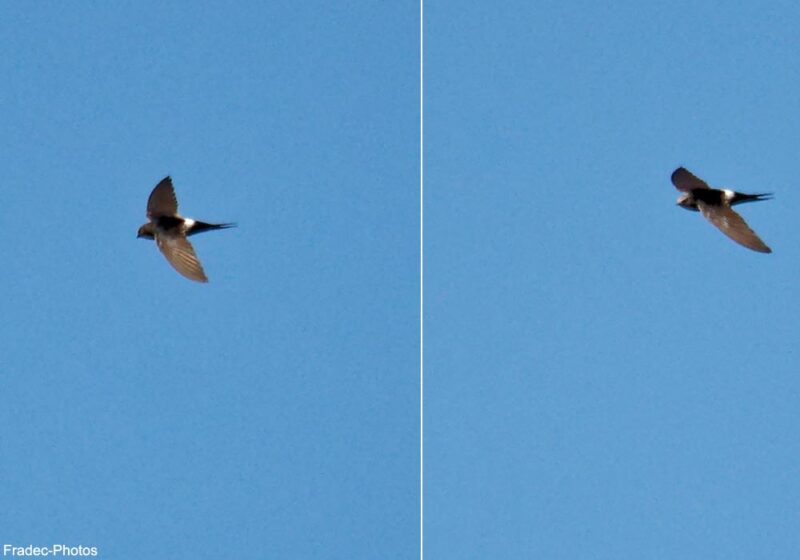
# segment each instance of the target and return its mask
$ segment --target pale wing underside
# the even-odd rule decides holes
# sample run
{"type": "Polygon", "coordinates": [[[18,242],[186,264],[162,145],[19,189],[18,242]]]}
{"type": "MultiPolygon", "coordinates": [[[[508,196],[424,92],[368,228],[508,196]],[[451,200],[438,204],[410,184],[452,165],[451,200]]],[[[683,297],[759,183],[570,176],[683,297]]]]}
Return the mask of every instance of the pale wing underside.
{"type": "Polygon", "coordinates": [[[707,219],[722,232],[733,240],[742,245],[755,251],[765,253],[771,253],[771,250],[746,223],[744,219],[727,205],[710,205],[698,200],[698,206],[703,215],[707,219]]]}
{"type": "Polygon", "coordinates": [[[172,236],[156,235],[156,241],[159,248],[163,254],[170,263],[179,273],[192,280],[199,282],[209,282],[191,244],[185,237],[177,236],[172,236]]]}
{"type": "Polygon", "coordinates": [[[178,204],[171,178],[168,176],[163,179],[152,191],[147,204],[147,217],[170,216],[178,215],[178,204]]]}
{"type": "Polygon", "coordinates": [[[680,167],[674,171],[671,177],[671,181],[677,189],[686,192],[695,189],[705,189],[709,188],[708,184],[703,181],[684,168],[680,167]]]}

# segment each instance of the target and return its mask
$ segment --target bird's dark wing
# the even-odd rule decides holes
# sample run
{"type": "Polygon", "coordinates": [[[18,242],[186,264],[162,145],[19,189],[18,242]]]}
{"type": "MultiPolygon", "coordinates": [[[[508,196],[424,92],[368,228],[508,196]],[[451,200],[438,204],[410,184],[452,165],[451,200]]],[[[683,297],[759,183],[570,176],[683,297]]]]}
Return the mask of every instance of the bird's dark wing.
{"type": "Polygon", "coordinates": [[[709,188],[708,184],[694,175],[683,167],[680,167],[674,171],[671,176],[671,181],[677,189],[686,192],[695,189],[707,189],[709,188]]]}
{"type": "Polygon", "coordinates": [[[156,234],[156,241],[159,248],[163,254],[173,267],[181,274],[194,281],[201,282],[209,282],[190,242],[183,235],[172,235],[156,234]]]}
{"type": "Polygon", "coordinates": [[[160,182],[156,186],[151,193],[147,205],[147,216],[151,218],[161,216],[170,216],[177,215],[178,211],[178,204],[171,178],[167,176],[160,182]]]}
{"type": "Polygon", "coordinates": [[[705,218],[731,239],[744,246],[755,251],[765,253],[771,253],[771,250],[747,224],[743,218],[726,204],[715,205],[711,205],[698,200],[698,207],[705,218]]]}

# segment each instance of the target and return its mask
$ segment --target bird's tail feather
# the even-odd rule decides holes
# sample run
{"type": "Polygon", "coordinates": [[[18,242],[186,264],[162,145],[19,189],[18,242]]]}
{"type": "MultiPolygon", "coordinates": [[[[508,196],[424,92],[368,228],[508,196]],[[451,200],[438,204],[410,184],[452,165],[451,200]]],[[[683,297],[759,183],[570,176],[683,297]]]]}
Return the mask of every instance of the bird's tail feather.
{"type": "Polygon", "coordinates": [[[191,229],[186,235],[191,235],[207,231],[219,229],[224,229],[229,228],[236,227],[236,223],[229,223],[213,224],[199,221],[195,221],[191,229]]]}
{"type": "Polygon", "coordinates": [[[731,204],[733,205],[742,203],[758,201],[765,200],[769,200],[773,198],[773,193],[748,194],[738,193],[735,198],[731,204]]]}

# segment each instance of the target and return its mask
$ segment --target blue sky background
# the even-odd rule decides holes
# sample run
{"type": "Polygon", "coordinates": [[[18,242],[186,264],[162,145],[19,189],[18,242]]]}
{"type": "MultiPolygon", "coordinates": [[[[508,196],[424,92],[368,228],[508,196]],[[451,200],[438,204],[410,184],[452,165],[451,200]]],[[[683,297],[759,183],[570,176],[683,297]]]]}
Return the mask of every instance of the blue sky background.
{"type": "MultiPolygon", "coordinates": [[[[17,545],[84,544],[108,557],[411,558],[418,553],[418,3],[137,4],[6,4],[0,10],[0,183],[4,197],[0,217],[6,235],[0,365],[0,541],[17,545]],[[192,238],[212,282],[194,285],[171,270],[152,243],[134,239],[151,188],[171,173],[184,214],[212,221],[237,221],[240,228],[192,238]]],[[[426,557],[440,558],[788,558],[800,548],[797,356],[800,260],[793,210],[800,204],[795,168],[798,154],[800,11],[791,4],[672,3],[667,5],[536,2],[440,3],[426,5],[426,301],[426,557]],[[696,214],[677,208],[669,174],[681,164],[712,183],[752,192],[775,192],[775,200],[740,208],[775,253],[758,255],[731,242],[696,214]]]]}
{"type": "Polygon", "coordinates": [[[5,3],[0,11],[0,175],[5,266],[0,281],[3,304],[0,365],[0,542],[18,545],[83,544],[110,558],[408,558],[418,554],[419,212],[419,7],[417,3],[134,2],[5,3]],[[240,228],[192,237],[211,282],[205,286],[189,282],[170,268],[153,243],[135,239],[151,188],[168,173],[172,175],[183,214],[210,221],[236,221],[240,228]]]}
{"type": "Polygon", "coordinates": [[[798,232],[800,131],[800,11],[794,3],[624,2],[501,2],[425,3],[426,447],[426,558],[668,559],[679,558],[791,558],[800,550],[799,399],[800,236],[798,232]],[[712,183],[752,192],[775,192],[775,200],[741,207],[742,214],[775,252],[771,255],[756,254],[730,241],[698,215],[676,207],[670,173],[681,164],[712,183]]]}

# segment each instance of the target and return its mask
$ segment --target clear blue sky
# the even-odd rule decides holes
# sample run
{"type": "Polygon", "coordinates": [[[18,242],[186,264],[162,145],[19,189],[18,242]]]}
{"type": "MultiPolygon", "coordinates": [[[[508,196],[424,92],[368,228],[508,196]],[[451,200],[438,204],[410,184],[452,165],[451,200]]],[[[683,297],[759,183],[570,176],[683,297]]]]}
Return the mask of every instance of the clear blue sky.
{"type": "MultiPolygon", "coordinates": [[[[118,3],[13,3],[0,7],[0,222],[5,233],[0,366],[0,543],[93,545],[106,558],[413,558],[418,556],[419,3],[118,3]],[[152,186],[170,173],[185,215],[212,221],[236,221],[240,228],[193,237],[211,283],[192,284],[169,267],[152,242],[134,239],[152,186]]],[[[800,547],[798,334],[800,253],[793,210],[800,205],[796,174],[800,124],[799,9],[792,4],[601,3],[523,2],[429,2],[425,13],[425,483],[425,558],[727,558],[791,558],[800,547]],[[678,209],[668,175],[681,164],[714,184],[752,192],[775,192],[775,200],[740,208],[775,253],[761,256],[732,243],[697,214],[678,209]]]]}
{"type": "Polygon", "coordinates": [[[724,2],[516,2],[425,3],[426,230],[426,558],[659,559],[690,558],[792,558],[800,549],[800,447],[800,371],[798,367],[800,244],[797,229],[800,90],[800,12],[795,3],[724,2]],[[713,183],[752,192],[775,192],[775,200],[739,208],[774,251],[773,255],[756,254],[731,242],[698,215],[677,207],[669,173],[681,164],[713,183]]]}
{"type": "Polygon", "coordinates": [[[0,221],[4,233],[0,373],[0,543],[95,545],[103,558],[409,558],[418,554],[419,370],[419,5],[415,3],[137,2],[4,3],[0,10],[0,221]],[[150,190],[167,174],[172,175],[183,214],[210,221],[236,221],[239,228],[192,237],[211,283],[193,284],[171,269],[151,241],[136,240],[150,190]]]}

